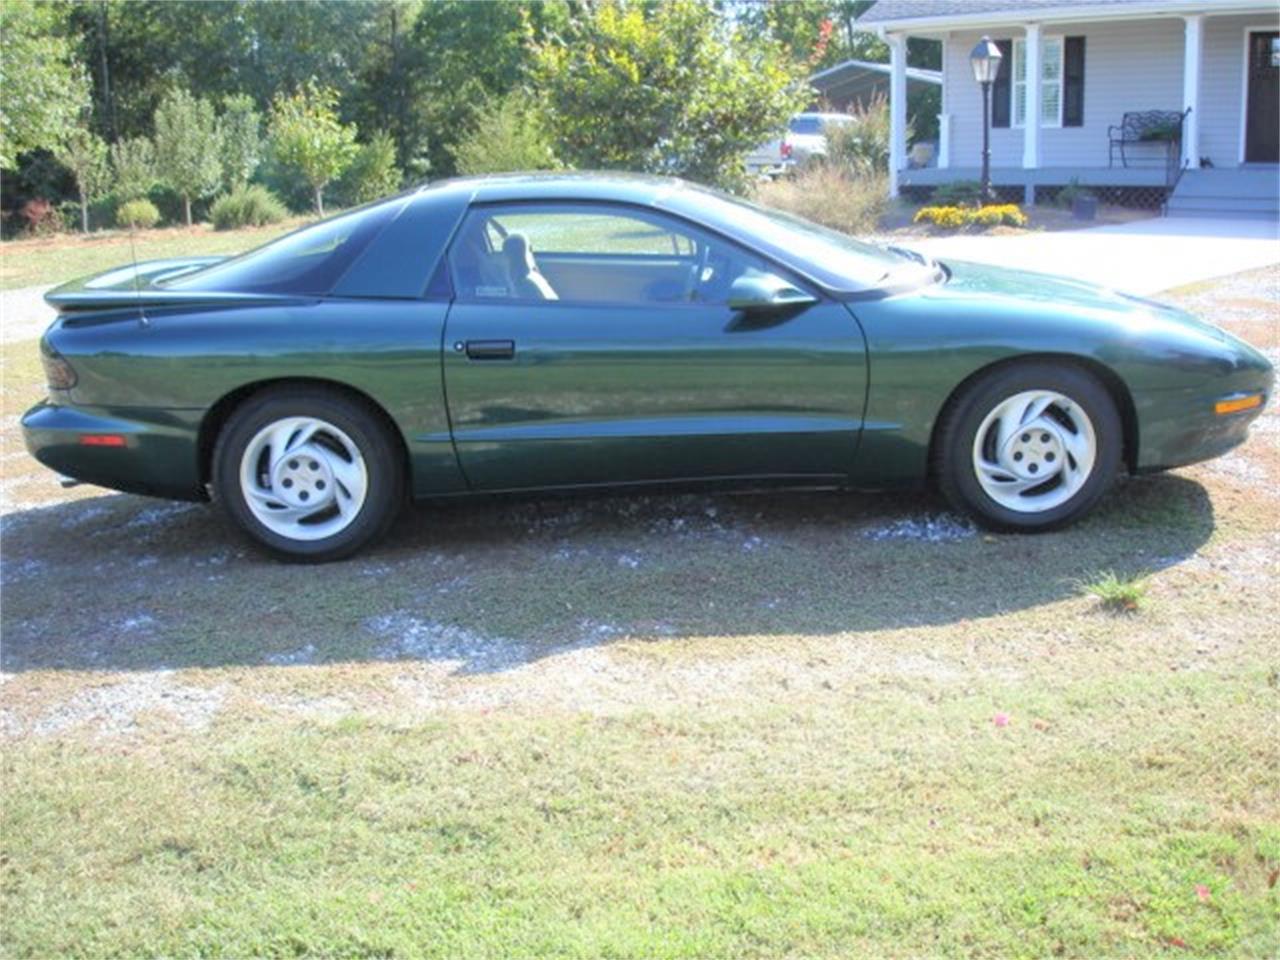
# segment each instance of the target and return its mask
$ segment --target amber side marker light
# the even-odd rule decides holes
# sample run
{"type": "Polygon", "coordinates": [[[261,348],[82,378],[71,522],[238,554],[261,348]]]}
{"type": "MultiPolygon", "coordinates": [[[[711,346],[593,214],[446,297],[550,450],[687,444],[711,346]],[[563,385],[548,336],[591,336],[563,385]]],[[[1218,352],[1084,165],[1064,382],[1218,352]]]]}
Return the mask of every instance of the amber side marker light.
{"type": "Polygon", "coordinates": [[[1263,402],[1263,395],[1259,393],[1252,394],[1232,396],[1215,403],[1215,413],[1219,415],[1231,414],[1260,407],[1263,402]]]}
{"type": "Polygon", "coordinates": [[[79,445],[92,446],[115,447],[123,447],[127,444],[124,436],[119,434],[86,434],[79,437],[79,445]]]}

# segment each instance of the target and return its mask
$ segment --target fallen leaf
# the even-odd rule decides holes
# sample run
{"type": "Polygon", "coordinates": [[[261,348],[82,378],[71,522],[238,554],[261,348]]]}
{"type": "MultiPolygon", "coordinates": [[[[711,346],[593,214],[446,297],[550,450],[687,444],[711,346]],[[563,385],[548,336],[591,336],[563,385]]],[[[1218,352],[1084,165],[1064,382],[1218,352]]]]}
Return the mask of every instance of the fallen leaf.
{"type": "Polygon", "coordinates": [[[1280,881],[1280,869],[1276,869],[1271,872],[1268,879],[1268,888],[1270,889],[1275,887],[1279,879],[1280,881]]]}

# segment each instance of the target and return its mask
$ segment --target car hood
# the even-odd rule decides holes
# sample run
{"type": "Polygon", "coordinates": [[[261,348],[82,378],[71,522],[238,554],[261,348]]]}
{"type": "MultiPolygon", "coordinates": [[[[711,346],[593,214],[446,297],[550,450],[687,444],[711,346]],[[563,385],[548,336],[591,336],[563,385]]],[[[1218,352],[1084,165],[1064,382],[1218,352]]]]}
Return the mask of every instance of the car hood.
{"type": "Polygon", "coordinates": [[[1083,314],[1133,330],[1150,328],[1152,324],[1166,324],[1224,342],[1237,340],[1221,329],[1171,304],[1068,277],[1024,271],[977,263],[947,260],[943,264],[949,279],[931,290],[929,296],[966,301],[978,298],[995,306],[1016,310],[1026,317],[1061,317],[1064,313],[1083,314]]]}

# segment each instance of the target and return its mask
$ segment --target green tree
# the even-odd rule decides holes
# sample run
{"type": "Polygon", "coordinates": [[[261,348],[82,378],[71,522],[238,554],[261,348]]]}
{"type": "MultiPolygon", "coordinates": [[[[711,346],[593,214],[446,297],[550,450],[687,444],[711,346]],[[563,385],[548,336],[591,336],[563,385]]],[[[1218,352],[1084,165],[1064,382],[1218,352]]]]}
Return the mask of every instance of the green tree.
{"type": "Polygon", "coordinates": [[[562,38],[535,43],[535,78],[545,121],[562,158],[574,166],[638,170],[674,174],[735,189],[744,184],[744,155],[784,125],[789,115],[802,107],[808,95],[801,81],[802,67],[794,63],[779,42],[724,21],[715,5],[705,0],[673,0],[655,5],[608,0],[586,8],[562,38]]]}
{"type": "Polygon", "coordinates": [[[89,203],[102,195],[109,181],[108,175],[107,148],[105,142],[85,126],[75,127],[55,152],[56,157],[72,174],[76,183],[81,211],[82,232],[89,233],[89,203]]]}
{"type": "Polygon", "coordinates": [[[167,94],[156,111],[154,136],[156,167],[160,179],[182,197],[186,224],[192,225],[192,199],[212,196],[220,185],[222,177],[220,134],[213,105],[209,101],[194,97],[187,90],[179,88],[167,94]]]}
{"type": "Polygon", "coordinates": [[[251,97],[246,94],[239,94],[224,98],[223,111],[218,122],[220,139],[223,181],[230,192],[246,186],[261,162],[263,145],[261,130],[261,118],[251,97]]]}
{"type": "Polygon", "coordinates": [[[61,33],[64,16],[60,5],[10,0],[0,4],[0,37],[4,40],[0,55],[0,151],[0,169],[15,169],[18,155],[37,148],[56,149],[75,129],[82,111],[89,103],[89,87],[86,74],[74,55],[73,44],[61,33]]]}
{"type": "Polygon", "coordinates": [[[752,34],[772,37],[785,46],[793,60],[803,65],[810,74],[850,59],[858,59],[882,62],[888,59],[888,47],[873,34],[853,29],[855,18],[872,5],[872,0],[737,0],[735,13],[739,22],[752,34]]]}
{"type": "Polygon", "coordinates": [[[111,167],[114,179],[113,191],[122,202],[145,198],[157,180],[155,165],[154,149],[150,140],[145,137],[137,137],[118,141],[110,147],[111,167]]]}
{"type": "Polygon", "coordinates": [[[334,89],[309,82],[290,96],[279,94],[273,102],[270,120],[270,137],[274,151],[283,165],[297,168],[311,186],[317,213],[323,215],[323,189],[331,182],[343,174],[357,153],[355,125],[341,123],[337,114],[338,96],[334,89]]]}
{"type": "Polygon", "coordinates": [[[394,139],[387,132],[379,131],[367,143],[360,146],[343,178],[343,195],[352,203],[366,203],[395,193],[401,187],[402,175],[396,163],[396,147],[394,139]]]}
{"type": "Polygon", "coordinates": [[[458,141],[474,127],[489,102],[526,83],[535,53],[529,41],[539,41],[567,27],[569,5],[562,0],[476,3],[468,0],[434,0],[422,5],[408,28],[404,18],[399,29],[410,31],[392,43],[389,25],[383,28],[388,38],[377,45],[352,103],[354,118],[364,126],[386,127],[397,139],[400,165],[414,178],[426,174],[426,160],[432,173],[446,176],[454,172],[454,150],[458,141]]]}
{"type": "Polygon", "coordinates": [[[464,174],[480,174],[515,171],[555,169],[559,166],[538,114],[531,108],[527,97],[516,91],[497,101],[488,103],[476,123],[454,149],[454,158],[457,171],[464,174]]]}

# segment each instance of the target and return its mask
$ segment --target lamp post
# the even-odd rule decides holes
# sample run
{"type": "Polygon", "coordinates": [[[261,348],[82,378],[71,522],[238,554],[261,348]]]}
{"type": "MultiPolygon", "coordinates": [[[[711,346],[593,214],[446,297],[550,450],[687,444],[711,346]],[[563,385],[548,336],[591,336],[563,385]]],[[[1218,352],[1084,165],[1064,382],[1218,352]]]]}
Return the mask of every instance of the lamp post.
{"type": "Polygon", "coordinates": [[[992,196],[990,181],[990,94],[991,86],[998,76],[1003,56],[998,47],[988,36],[984,36],[973,49],[969,57],[975,79],[981,86],[983,95],[983,137],[981,187],[981,200],[986,203],[992,196]]]}

